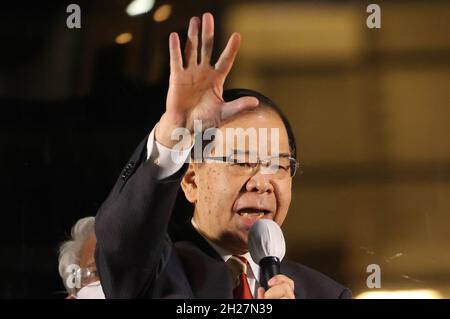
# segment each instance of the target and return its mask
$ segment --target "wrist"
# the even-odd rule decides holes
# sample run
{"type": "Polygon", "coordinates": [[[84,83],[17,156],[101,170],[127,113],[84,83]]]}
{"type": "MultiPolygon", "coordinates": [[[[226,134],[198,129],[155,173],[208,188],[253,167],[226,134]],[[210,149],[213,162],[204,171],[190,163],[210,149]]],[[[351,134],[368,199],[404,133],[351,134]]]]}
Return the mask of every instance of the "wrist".
{"type": "Polygon", "coordinates": [[[187,117],[183,114],[178,113],[169,111],[165,110],[167,111],[161,116],[160,123],[164,123],[163,124],[168,127],[170,126],[173,127],[186,127],[187,123],[187,117]]]}
{"type": "Polygon", "coordinates": [[[172,148],[181,141],[177,139],[172,139],[172,134],[175,130],[185,128],[186,126],[186,120],[182,116],[178,116],[167,112],[162,115],[162,116],[156,127],[155,134],[155,140],[162,145],[169,148],[172,148]]]}

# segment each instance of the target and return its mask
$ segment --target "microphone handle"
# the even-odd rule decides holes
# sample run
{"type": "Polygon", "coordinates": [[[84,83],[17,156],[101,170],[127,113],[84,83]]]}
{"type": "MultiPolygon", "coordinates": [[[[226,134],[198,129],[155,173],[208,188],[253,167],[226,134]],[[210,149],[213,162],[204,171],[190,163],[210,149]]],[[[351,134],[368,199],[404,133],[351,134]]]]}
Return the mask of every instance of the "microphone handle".
{"type": "Polygon", "coordinates": [[[268,281],[273,277],[278,274],[280,274],[280,261],[277,257],[271,256],[267,256],[269,257],[265,257],[260,260],[259,264],[261,268],[260,279],[261,286],[266,290],[269,288],[268,285],[268,281]]]}

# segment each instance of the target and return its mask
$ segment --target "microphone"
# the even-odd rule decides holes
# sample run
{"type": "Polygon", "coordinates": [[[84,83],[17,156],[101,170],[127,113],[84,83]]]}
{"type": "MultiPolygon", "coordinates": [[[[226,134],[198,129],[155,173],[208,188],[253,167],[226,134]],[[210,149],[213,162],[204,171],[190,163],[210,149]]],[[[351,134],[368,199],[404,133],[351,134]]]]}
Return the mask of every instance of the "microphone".
{"type": "Polygon", "coordinates": [[[281,261],[284,257],[286,249],[284,237],[281,229],[278,224],[271,220],[267,219],[260,219],[250,228],[248,243],[250,255],[255,262],[259,264],[261,268],[260,277],[260,283],[263,288],[267,290],[268,288],[268,281],[274,276],[280,273],[280,265],[281,261]]]}

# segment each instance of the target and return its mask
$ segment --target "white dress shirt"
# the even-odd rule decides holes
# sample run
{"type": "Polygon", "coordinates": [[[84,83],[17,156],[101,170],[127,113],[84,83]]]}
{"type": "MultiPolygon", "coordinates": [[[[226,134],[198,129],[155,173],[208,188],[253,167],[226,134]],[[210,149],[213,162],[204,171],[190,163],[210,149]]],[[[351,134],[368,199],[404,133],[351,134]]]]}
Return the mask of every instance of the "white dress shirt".
{"type": "Polygon", "coordinates": [[[156,124],[150,134],[148,138],[147,145],[147,160],[150,160],[161,168],[156,178],[160,180],[172,175],[182,168],[184,163],[189,160],[189,155],[193,146],[193,142],[190,147],[184,150],[177,150],[169,148],[161,144],[155,140],[155,131],[158,124],[156,124]],[[172,160],[176,157],[177,161],[172,160]]]}

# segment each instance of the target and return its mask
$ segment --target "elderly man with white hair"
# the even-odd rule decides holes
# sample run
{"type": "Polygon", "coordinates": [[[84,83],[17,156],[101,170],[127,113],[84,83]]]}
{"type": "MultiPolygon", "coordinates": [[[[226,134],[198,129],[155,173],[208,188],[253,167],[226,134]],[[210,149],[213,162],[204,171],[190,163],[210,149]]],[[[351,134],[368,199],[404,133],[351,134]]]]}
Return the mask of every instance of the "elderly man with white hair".
{"type": "Polygon", "coordinates": [[[61,244],[59,251],[59,265],[58,269],[64,285],[68,293],[68,299],[104,299],[105,297],[97,273],[94,253],[96,245],[96,238],[94,229],[95,221],[95,217],[86,217],[77,221],[71,231],[71,238],[61,244]]]}

